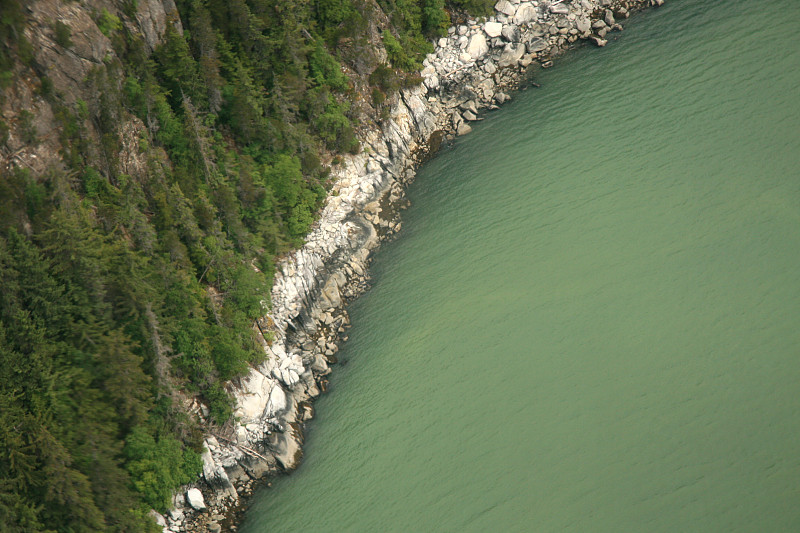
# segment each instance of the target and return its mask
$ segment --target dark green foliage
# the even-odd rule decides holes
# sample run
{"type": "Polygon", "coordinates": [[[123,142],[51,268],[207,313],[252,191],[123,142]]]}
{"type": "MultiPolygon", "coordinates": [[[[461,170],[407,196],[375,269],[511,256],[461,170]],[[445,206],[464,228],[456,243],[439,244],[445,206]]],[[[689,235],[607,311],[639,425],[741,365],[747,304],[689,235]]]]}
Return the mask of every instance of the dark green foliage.
{"type": "Polygon", "coordinates": [[[0,119],[0,145],[4,145],[8,141],[9,135],[10,130],[6,122],[0,119]]]}
{"type": "Polygon", "coordinates": [[[110,36],[112,32],[120,30],[122,26],[120,19],[115,15],[111,13],[104,7],[102,11],[98,16],[96,20],[98,27],[103,34],[108,37],[110,36]]]}
{"type": "Polygon", "coordinates": [[[490,16],[493,12],[493,7],[496,2],[493,0],[448,0],[456,9],[467,12],[475,16],[490,16]]]}
{"type": "Polygon", "coordinates": [[[0,0],[0,88],[7,87],[12,81],[12,71],[14,55],[17,53],[17,49],[20,37],[24,39],[23,32],[25,21],[25,16],[22,9],[22,3],[18,0],[0,0]]]}
{"type": "Polygon", "coordinates": [[[19,130],[21,139],[28,144],[37,144],[37,135],[34,120],[34,114],[26,109],[19,112],[19,130]]]}
{"type": "Polygon", "coordinates": [[[69,48],[73,46],[71,39],[71,31],[70,27],[60,20],[59,20],[54,23],[54,27],[55,39],[56,43],[65,48],[69,48]]]}
{"type": "Polygon", "coordinates": [[[438,37],[446,35],[447,28],[450,24],[450,20],[448,15],[444,8],[444,0],[423,0],[422,4],[422,30],[423,34],[431,38],[438,37]]]}
{"type": "Polygon", "coordinates": [[[146,503],[162,513],[169,509],[173,488],[192,481],[196,475],[202,471],[202,461],[198,455],[184,449],[179,441],[168,435],[155,437],[145,428],[137,426],[129,434],[125,442],[124,454],[127,460],[126,467],[130,473],[132,482],[136,489],[143,494],[146,503]]]}

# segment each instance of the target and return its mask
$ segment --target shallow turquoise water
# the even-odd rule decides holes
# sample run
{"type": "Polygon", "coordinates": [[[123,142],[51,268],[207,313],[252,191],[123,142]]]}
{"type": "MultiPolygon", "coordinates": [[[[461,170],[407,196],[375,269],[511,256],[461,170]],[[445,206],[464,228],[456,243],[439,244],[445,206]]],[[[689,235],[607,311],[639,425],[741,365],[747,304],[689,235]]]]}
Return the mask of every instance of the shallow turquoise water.
{"type": "Polygon", "coordinates": [[[662,8],[637,15],[607,48],[576,51],[536,77],[542,88],[525,91],[424,167],[409,194],[414,206],[405,214],[401,238],[382,247],[373,265],[374,288],[350,307],[354,327],[332,379],[333,390],[317,403],[317,418],[309,427],[305,462],[297,472],[260,491],[240,530],[246,533],[285,531],[800,531],[800,43],[800,1],[676,0],[662,8]]]}

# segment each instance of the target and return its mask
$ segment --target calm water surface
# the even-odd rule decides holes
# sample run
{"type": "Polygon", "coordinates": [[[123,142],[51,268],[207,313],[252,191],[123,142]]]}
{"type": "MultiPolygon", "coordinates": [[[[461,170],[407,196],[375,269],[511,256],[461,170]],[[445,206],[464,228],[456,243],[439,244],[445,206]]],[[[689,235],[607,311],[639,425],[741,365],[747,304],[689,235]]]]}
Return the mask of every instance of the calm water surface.
{"type": "Polygon", "coordinates": [[[332,380],[333,391],[318,402],[302,468],[259,493],[240,530],[246,533],[305,531],[408,531],[751,532],[800,531],[800,40],[800,1],[674,0],[661,9],[637,15],[607,48],[579,50],[536,77],[542,88],[523,92],[420,171],[400,239],[383,247],[374,262],[375,287],[351,307],[354,327],[332,380]]]}

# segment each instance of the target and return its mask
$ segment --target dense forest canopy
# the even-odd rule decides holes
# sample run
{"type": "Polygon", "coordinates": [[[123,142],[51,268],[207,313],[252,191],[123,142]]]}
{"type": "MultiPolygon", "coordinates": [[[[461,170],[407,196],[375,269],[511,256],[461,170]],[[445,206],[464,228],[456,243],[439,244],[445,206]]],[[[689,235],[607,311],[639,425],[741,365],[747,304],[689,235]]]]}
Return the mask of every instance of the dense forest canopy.
{"type": "Polygon", "coordinates": [[[150,50],[137,30],[138,0],[38,1],[0,0],[0,150],[4,158],[0,185],[0,531],[155,531],[147,511],[168,509],[174,488],[191,481],[200,470],[203,424],[222,425],[231,417],[232,405],[225,384],[265,357],[254,319],[265,314],[275,257],[301,244],[331,184],[325,162],[336,164],[335,153],[358,152],[357,128],[399,87],[414,80],[412,73],[455,14],[465,9],[481,15],[492,5],[481,0],[429,0],[178,0],[158,46],[150,50]],[[65,54],[78,46],[69,19],[35,20],[30,4],[85,11],[114,49],[72,91],[54,82],[31,36],[46,36],[65,54]],[[15,155],[42,144],[42,121],[57,134],[58,163],[41,170],[19,162],[15,155]],[[23,82],[32,84],[35,106],[15,110],[23,82]],[[207,416],[194,416],[189,406],[202,404],[207,416]],[[373,49],[385,49],[386,63],[373,49]]]}

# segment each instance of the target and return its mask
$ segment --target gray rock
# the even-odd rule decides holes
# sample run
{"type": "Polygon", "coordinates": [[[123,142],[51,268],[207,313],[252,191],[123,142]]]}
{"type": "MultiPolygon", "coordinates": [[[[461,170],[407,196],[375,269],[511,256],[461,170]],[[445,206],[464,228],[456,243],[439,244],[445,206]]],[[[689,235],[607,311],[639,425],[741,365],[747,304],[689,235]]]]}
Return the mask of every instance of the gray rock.
{"type": "Polygon", "coordinates": [[[529,53],[537,53],[545,50],[548,46],[547,42],[541,39],[537,39],[532,41],[527,45],[527,49],[529,53]]]}
{"type": "Polygon", "coordinates": [[[461,123],[458,127],[456,131],[457,135],[460,136],[465,135],[471,132],[473,130],[472,129],[469,125],[465,123],[461,123]]]}
{"type": "Polygon", "coordinates": [[[604,21],[606,25],[610,27],[614,25],[616,21],[615,22],[614,16],[612,11],[607,9],[604,14],[604,21]]]}
{"type": "Polygon", "coordinates": [[[569,12],[569,8],[563,3],[558,3],[560,4],[551,5],[549,9],[550,12],[554,14],[568,14],[569,12]]]}
{"type": "Polygon", "coordinates": [[[581,0],[580,5],[581,3],[581,6],[584,10],[589,11],[593,10],[594,7],[589,0],[581,0]]]}
{"type": "Polygon", "coordinates": [[[464,119],[468,121],[475,121],[477,120],[477,116],[473,113],[470,111],[465,111],[463,114],[464,119]]]}
{"type": "Polygon", "coordinates": [[[599,47],[604,47],[607,43],[607,41],[599,36],[595,35],[590,35],[589,39],[592,43],[599,47]]]}
{"type": "Polygon", "coordinates": [[[586,33],[591,31],[591,20],[587,17],[582,17],[577,20],[576,25],[576,29],[581,33],[586,33]]]}
{"type": "Polygon", "coordinates": [[[149,513],[149,514],[159,526],[163,527],[162,528],[167,526],[167,523],[165,517],[154,510],[152,508],[149,513]]]}
{"type": "Polygon", "coordinates": [[[207,508],[202,494],[200,490],[196,488],[191,488],[186,493],[186,499],[189,505],[194,509],[198,511],[202,511],[207,508]]]}
{"type": "Polygon", "coordinates": [[[491,75],[495,73],[497,69],[493,62],[488,62],[484,65],[483,69],[487,74],[491,75]]]}
{"type": "Polygon", "coordinates": [[[486,22],[484,25],[484,30],[489,37],[497,37],[501,34],[503,27],[502,23],[494,22],[486,22]]]}
{"type": "Polygon", "coordinates": [[[592,23],[591,27],[596,30],[606,27],[605,21],[601,20],[597,20],[592,23]]]}
{"type": "Polygon", "coordinates": [[[287,407],[287,400],[286,395],[282,387],[276,382],[270,392],[264,414],[268,418],[273,418],[284,412],[287,407]]]}
{"type": "Polygon", "coordinates": [[[486,39],[483,33],[475,33],[469,41],[466,50],[472,59],[478,59],[487,53],[489,49],[486,39]]]}
{"type": "Polygon", "coordinates": [[[504,68],[516,65],[525,52],[525,47],[522,43],[516,44],[509,43],[506,46],[498,62],[498,68],[504,68]]]}
{"type": "Polygon", "coordinates": [[[478,114],[477,104],[475,100],[469,100],[467,101],[462,103],[459,107],[464,111],[468,111],[474,114],[478,114]]]}
{"type": "Polygon", "coordinates": [[[531,4],[524,4],[519,7],[516,12],[513,18],[513,23],[518,25],[526,23],[535,20],[537,15],[536,10],[531,4]]]}
{"type": "Polygon", "coordinates": [[[508,16],[512,16],[517,12],[517,8],[508,1],[506,0],[499,0],[495,5],[495,9],[500,12],[508,16]]]}
{"type": "Polygon", "coordinates": [[[507,41],[512,42],[520,42],[521,38],[521,33],[518,27],[513,25],[504,25],[501,32],[503,38],[507,41]]]}
{"type": "Polygon", "coordinates": [[[221,526],[216,522],[211,522],[207,524],[207,529],[208,533],[220,533],[221,531],[221,526]]]}

